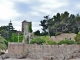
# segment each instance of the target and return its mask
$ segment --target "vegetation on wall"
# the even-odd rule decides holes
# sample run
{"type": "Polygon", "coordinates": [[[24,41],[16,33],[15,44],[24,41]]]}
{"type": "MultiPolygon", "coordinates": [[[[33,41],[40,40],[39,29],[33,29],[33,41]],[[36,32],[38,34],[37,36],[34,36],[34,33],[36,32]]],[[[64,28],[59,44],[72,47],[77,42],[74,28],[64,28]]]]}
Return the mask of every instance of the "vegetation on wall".
{"type": "Polygon", "coordinates": [[[30,22],[28,26],[28,31],[31,32],[32,32],[32,23],[30,22]]]}

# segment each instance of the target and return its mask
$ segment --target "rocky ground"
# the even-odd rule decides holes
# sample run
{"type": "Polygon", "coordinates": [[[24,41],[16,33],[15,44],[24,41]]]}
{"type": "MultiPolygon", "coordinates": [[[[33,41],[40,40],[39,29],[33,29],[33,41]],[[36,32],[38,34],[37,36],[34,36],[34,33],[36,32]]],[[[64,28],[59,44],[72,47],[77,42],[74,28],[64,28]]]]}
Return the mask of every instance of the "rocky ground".
{"type": "Polygon", "coordinates": [[[76,58],[78,59],[69,59],[72,60],[80,60],[80,58],[76,58]]]}
{"type": "MultiPolygon", "coordinates": [[[[28,59],[30,58],[24,59],[14,59],[10,58],[8,59],[4,59],[7,60],[34,60],[32,59],[28,59]]],[[[80,58],[76,58],[78,59],[69,59],[72,60],[80,60],[80,58]]],[[[41,58],[40,60],[42,60],[41,58]]]]}
{"type": "MultiPolygon", "coordinates": [[[[34,59],[28,59],[30,58],[24,59],[16,59],[10,58],[8,59],[3,59],[6,60],[36,60],[34,59]]],[[[39,59],[37,60],[41,60],[43,59],[39,59]]]]}
{"type": "Polygon", "coordinates": [[[32,60],[30,59],[14,59],[11,58],[7,59],[4,60],[32,60]]]}

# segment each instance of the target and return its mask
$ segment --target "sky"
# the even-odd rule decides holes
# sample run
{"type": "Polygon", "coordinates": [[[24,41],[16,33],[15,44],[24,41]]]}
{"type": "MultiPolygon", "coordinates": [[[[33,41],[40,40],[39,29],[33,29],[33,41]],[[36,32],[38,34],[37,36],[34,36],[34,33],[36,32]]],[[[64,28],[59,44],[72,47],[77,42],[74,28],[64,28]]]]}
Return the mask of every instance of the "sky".
{"type": "Polygon", "coordinates": [[[49,15],[49,17],[51,17],[55,15],[55,14],[59,12],[60,13],[65,13],[63,12],[67,11],[71,14],[75,14],[75,15],[79,13],[80,13],[80,0],[0,0],[0,26],[3,26],[8,25],[8,24],[10,21],[11,20],[15,29],[17,30],[21,30],[21,27],[22,21],[26,20],[27,21],[32,22],[32,27],[33,31],[40,30],[40,32],[42,27],[40,25],[39,27],[40,21],[44,19],[44,16],[49,15]]]}

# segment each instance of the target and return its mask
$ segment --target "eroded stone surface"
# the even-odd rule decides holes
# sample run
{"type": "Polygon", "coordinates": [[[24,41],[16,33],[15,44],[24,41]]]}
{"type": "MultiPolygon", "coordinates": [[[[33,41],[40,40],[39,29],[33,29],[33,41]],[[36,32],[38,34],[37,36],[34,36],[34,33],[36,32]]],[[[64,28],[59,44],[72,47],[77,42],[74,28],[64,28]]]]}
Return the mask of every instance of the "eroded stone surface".
{"type": "Polygon", "coordinates": [[[24,55],[28,58],[34,59],[37,60],[41,58],[44,60],[51,60],[51,55],[53,59],[58,60],[68,60],[74,58],[80,58],[80,45],[33,45],[18,43],[20,44],[16,43],[10,43],[8,48],[9,54],[10,57],[19,58],[24,55]]]}

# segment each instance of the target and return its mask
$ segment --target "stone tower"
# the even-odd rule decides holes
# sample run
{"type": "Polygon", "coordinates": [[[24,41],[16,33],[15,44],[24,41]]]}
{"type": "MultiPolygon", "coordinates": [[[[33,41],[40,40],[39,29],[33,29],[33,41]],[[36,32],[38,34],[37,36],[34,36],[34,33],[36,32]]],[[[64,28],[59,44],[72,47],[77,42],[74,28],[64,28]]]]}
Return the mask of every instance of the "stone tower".
{"type": "Polygon", "coordinates": [[[22,32],[24,36],[23,43],[27,43],[25,42],[29,43],[29,40],[30,34],[28,30],[28,25],[32,22],[29,22],[25,20],[22,22],[22,32]]]}

